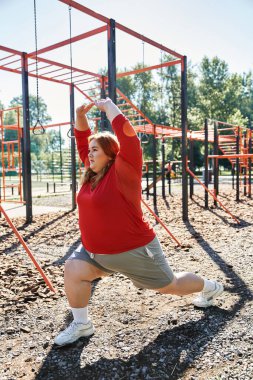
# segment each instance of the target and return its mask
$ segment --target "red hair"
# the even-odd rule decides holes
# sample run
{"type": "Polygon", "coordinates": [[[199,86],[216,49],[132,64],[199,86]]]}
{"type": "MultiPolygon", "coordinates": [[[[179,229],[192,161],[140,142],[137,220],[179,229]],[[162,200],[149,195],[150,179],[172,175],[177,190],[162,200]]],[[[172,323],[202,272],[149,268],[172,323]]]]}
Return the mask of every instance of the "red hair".
{"type": "Polygon", "coordinates": [[[109,132],[100,132],[89,136],[88,140],[89,144],[92,140],[96,140],[98,144],[102,149],[107,156],[111,159],[105,167],[98,173],[93,172],[90,167],[86,168],[83,176],[81,180],[81,184],[91,183],[92,189],[94,189],[102,178],[103,178],[110,168],[114,162],[119,151],[119,143],[115,135],[109,132]]]}

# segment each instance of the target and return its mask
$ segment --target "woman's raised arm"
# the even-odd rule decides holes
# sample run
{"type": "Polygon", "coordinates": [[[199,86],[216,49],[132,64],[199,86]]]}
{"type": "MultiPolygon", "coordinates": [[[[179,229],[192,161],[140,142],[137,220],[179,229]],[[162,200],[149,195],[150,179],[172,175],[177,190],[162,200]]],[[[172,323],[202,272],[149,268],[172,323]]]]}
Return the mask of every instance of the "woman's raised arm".
{"type": "Polygon", "coordinates": [[[74,132],[76,140],[79,156],[81,160],[85,165],[85,167],[89,166],[88,155],[88,138],[91,134],[90,128],[88,122],[88,120],[86,116],[87,112],[94,106],[94,103],[91,103],[86,106],[81,106],[76,109],[76,122],[74,132]]]}
{"type": "Polygon", "coordinates": [[[129,121],[122,113],[116,105],[108,98],[96,101],[95,100],[95,104],[101,111],[106,112],[107,117],[111,123],[113,129],[119,141],[120,147],[119,156],[133,166],[138,172],[142,170],[142,151],[139,139],[133,127],[129,121]]]}

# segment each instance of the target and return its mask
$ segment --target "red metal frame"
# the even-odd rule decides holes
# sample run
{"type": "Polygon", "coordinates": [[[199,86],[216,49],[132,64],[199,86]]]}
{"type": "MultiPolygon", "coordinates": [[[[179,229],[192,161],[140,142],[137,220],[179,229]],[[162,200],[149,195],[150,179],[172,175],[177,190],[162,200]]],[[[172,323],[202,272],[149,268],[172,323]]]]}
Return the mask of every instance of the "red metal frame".
{"type": "MultiPolygon", "coordinates": [[[[109,38],[110,24],[110,19],[93,11],[90,9],[72,0],[58,0],[61,2],[103,22],[105,25],[71,38],[40,49],[36,52],[33,51],[26,54],[22,52],[0,45],[0,50],[12,55],[1,58],[1,62],[8,58],[14,58],[11,61],[0,65],[0,69],[14,73],[21,74],[25,64],[29,76],[61,84],[67,85],[72,89],[72,85],[90,101],[92,101],[91,97],[83,92],[79,85],[89,83],[99,79],[102,84],[103,77],[101,75],[73,67],[41,57],[40,55],[59,48],[98,34],[106,31],[109,38]],[[92,77],[82,80],[72,81],[76,73],[83,75],[89,75],[92,77]],[[33,66],[34,62],[28,62],[28,59],[47,64],[42,67],[38,67],[35,71],[33,66]],[[54,76],[47,76],[62,69],[67,69],[66,73],[54,76]],[[20,62],[19,67],[15,68],[9,66],[16,62],[20,62]],[[69,78],[62,80],[54,79],[65,75],[69,78]],[[42,69],[53,67],[45,73],[41,73],[42,69]],[[34,71],[38,72],[35,75],[34,71]],[[68,82],[70,79],[72,83],[68,82]]],[[[156,69],[181,63],[181,70],[183,67],[184,56],[124,26],[118,23],[115,23],[116,28],[157,48],[170,54],[179,59],[140,70],[135,73],[156,69]]],[[[11,227],[36,267],[51,290],[55,290],[34,258],[31,252],[19,234],[3,209],[0,204],[0,211],[4,214],[5,218],[11,227]]],[[[154,134],[154,125],[137,107],[118,90],[120,96],[138,115],[142,116],[143,120],[150,125],[154,134]]],[[[122,76],[135,74],[131,72],[118,74],[122,76]]],[[[166,228],[166,230],[180,246],[180,244],[166,228]]],[[[161,132],[165,129],[162,125],[161,132]]],[[[61,122],[61,125],[66,124],[61,122]]],[[[45,126],[48,128],[51,126],[45,126]]]]}
{"type": "MultiPolygon", "coordinates": [[[[72,72],[72,73],[77,72],[91,75],[101,79],[101,75],[72,67],[40,57],[40,55],[59,48],[104,32],[109,31],[110,19],[72,0],[58,0],[61,2],[94,18],[104,23],[102,26],[92,30],[59,42],[54,44],[40,49],[36,52],[34,51],[27,54],[27,57],[31,59],[35,59],[35,53],[37,56],[37,61],[47,63],[49,68],[50,65],[60,68],[64,68],[72,72]]],[[[119,23],[115,23],[116,28],[157,48],[170,54],[178,59],[178,60],[167,62],[157,65],[126,73],[118,73],[117,78],[122,77],[168,66],[179,64],[183,65],[183,60],[184,56],[167,47],[148,38],[119,23]]],[[[38,74],[38,78],[41,79],[67,85],[71,85],[72,84],[63,80],[58,80],[53,77],[45,76],[59,69],[57,69],[43,74],[38,74]]],[[[13,54],[1,59],[2,61],[8,57],[22,56],[22,52],[0,45],[0,50],[13,54]]],[[[8,66],[18,60],[18,59],[0,66],[0,69],[21,74],[21,67],[14,69],[8,66]]],[[[28,76],[36,77],[34,70],[30,70],[28,76]]],[[[45,66],[37,70],[41,71],[45,66]]],[[[67,80],[74,77],[72,75],[67,80]]]]}
{"type": "Polygon", "coordinates": [[[44,280],[46,284],[50,290],[56,293],[56,291],[53,286],[51,282],[46,275],[34,257],[31,251],[20,234],[19,233],[14,225],[1,205],[0,203],[0,212],[3,213],[4,216],[7,222],[17,237],[20,243],[21,243],[28,255],[32,261],[36,268],[39,272],[44,280]]]}
{"type": "Polygon", "coordinates": [[[136,74],[141,73],[148,71],[150,71],[156,69],[160,69],[163,67],[173,66],[177,64],[181,64],[181,60],[175,60],[177,61],[172,61],[166,62],[156,65],[148,67],[140,68],[142,69],[137,69],[132,71],[120,73],[116,75],[117,78],[121,78],[122,77],[136,74]]]}
{"type": "Polygon", "coordinates": [[[142,202],[148,210],[162,226],[167,232],[170,236],[177,244],[177,246],[182,247],[182,245],[176,238],[169,230],[166,226],[161,220],[152,210],[148,205],[142,198],[141,200],[142,202]]]}
{"type": "Polygon", "coordinates": [[[187,171],[202,187],[215,199],[228,214],[239,224],[240,224],[240,221],[231,213],[230,212],[222,203],[216,196],[216,195],[207,188],[202,181],[200,181],[198,177],[187,167],[187,171]]]}
{"type": "Polygon", "coordinates": [[[20,106],[18,106],[3,110],[0,111],[0,126],[1,148],[2,176],[0,180],[0,185],[3,181],[3,191],[2,200],[0,197],[0,201],[11,202],[11,200],[7,199],[6,188],[18,188],[19,200],[14,202],[23,203],[22,194],[22,172],[21,149],[21,145],[22,129],[20,123],[20,106]],[[6,184],[5,179],[7,172],[16,170],[16,160],[17,158],[18,176],[18,184],[16,185],[11,184],[11,185],[6,184]],[[11,111],[16,111],[16,117],[17,123],[13,125],[3,125],[4,113],[11,111]],[[5,129],[13,130],[17,130],[17,140],[5,141],[5,129]],[[15,152],[15,146],[17,146],[17,152],[15,152]]]}
{"type": "MultiPolygon", "coordinates": [[[[107,30],[107,26],[103,26],[93,30],[83,33],[70,39],[65,40],[52,45],[41,49],[37,51],[37,55],[51,51],[56,49],[73,43],[84,39],[95,35],[103,32],[107,30]]],[[[28,54],[28,58],[33,57],[35,56],[36,52],[32,52],[28,54]]]]}

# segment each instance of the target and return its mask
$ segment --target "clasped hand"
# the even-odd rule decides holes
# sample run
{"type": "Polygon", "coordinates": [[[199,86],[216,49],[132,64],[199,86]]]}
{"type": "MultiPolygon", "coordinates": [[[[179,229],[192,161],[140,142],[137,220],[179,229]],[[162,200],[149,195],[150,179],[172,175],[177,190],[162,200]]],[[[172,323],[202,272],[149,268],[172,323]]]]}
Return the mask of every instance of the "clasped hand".
{"type": "Polygon", "coordinates": [[[95,105],[100,111],[105,112],[106,112],[108,105],[112,104],[112,100],[110,98],[106,98],[106,99],[97,100],[94,102],[90,103],[87,105],[83,105],[77,108],[76,111],[77,116],[82,117],[84,117],[93,106],[95,105]]]}

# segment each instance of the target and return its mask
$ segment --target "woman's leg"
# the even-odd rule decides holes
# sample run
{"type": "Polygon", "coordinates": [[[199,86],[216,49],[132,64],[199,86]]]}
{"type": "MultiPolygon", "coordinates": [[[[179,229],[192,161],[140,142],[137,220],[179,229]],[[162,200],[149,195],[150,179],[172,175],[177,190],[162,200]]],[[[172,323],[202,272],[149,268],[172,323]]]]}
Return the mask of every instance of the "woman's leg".
{"type": "Polygon", "coordinates": [[[183,272],[175,274],[173,281],[168,285],[162,288],[156,290],[163,294],[171,294],[175,295],[182,296],[194,293],[197,293],[201,292],[192,302],[195,306],[205,308],[213,305],[214,299],[221,295],[224,290],[223,285],[213,280],[202,279],[202,278],[192,273],[183,272]]]}
{"type": "Polygon", "coordinates": [[[105,276],[109,274],[102,271],[98,268],[91,264],[83,260],[73,259],[75,260],[67,260],[65,264],[64,278],[64,282],[66,295],[68,299],[69,305],[73,308],[82,308],[87,306],[91,293],[91,282],[96,279],[105,276]]]}
{"type": "Polygon", "coordinates": [[[203,291],[204,285],[204,280],[200,277],[192,273],[186,272],[183,272],[179,273],[175,273],[175,275],[173,281],[168,285],[164,287],[159,289],[154,289],[157,291],[164,294],[172,294],[181,296],[203,291]]]}
{"type": "Polygon", "coordinates": [[[66,261],[65,266],[64,279],[66,296],[71,307],[74,319],[72,323],[54,339],[54,343],[60,346],[72,343],[81,337],[88,337],[94,333],[94,327],[92,323],[88,318],[88,307],[87,307],[91,293],[91,282],[95,279],[104,276],[108,274],[91,264],[83,260],[73,259],[66,261]]]}

